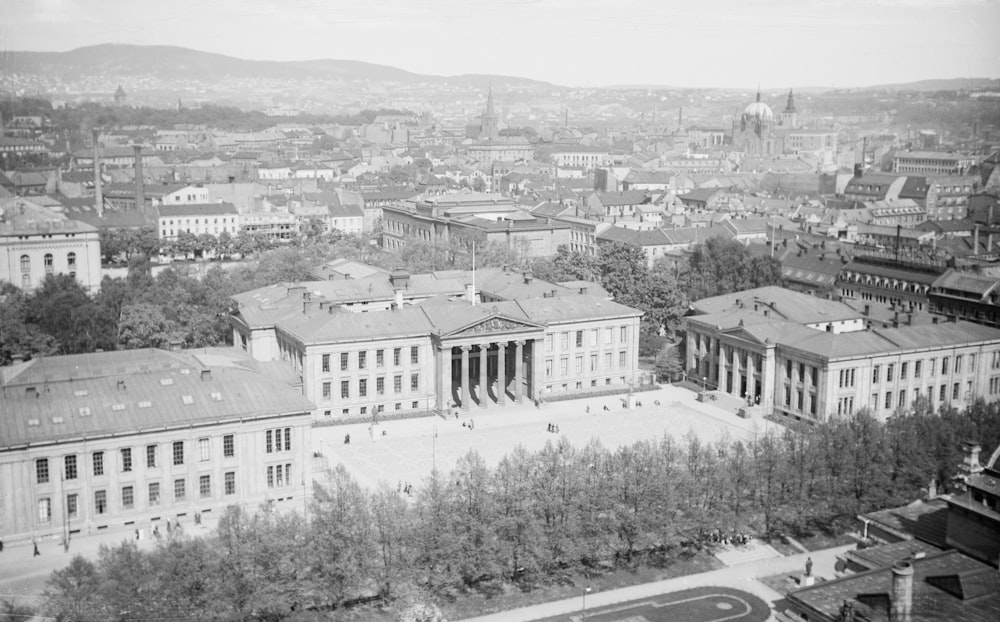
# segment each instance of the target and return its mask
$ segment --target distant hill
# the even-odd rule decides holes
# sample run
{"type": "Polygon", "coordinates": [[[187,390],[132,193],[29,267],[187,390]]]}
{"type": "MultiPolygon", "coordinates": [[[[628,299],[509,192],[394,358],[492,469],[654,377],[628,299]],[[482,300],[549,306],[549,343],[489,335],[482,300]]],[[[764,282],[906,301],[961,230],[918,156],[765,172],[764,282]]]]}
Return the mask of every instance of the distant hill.
{"type": "Polygon", "coordinates": [[[266,61],[249,60],[173,46],[148,46],[117,44],[104,44],[79,48],[65,52],[28,52],[20,51],[0,52],[0,69],[9,73],[40,74],[70,79],[86,75],[125,76],[147,75],[166,80],[191,79],[209,81],[227,78],[300,79],[415,83],[436,82],[467,86],[478,86],[491,83],[500,86],[552,86],[548,83],[517,77],[494,75],[438,76],[413,73],[394,67],[351,60],[266,61]]]}
{"type": "Polygon", "coordinates": [[[875,85],[862,88],[869,90],[878,90],[917,91],[948,91],[974,89],[980,89],[993,90],[1000,89],[1000,79],[980,78],[950,78],[948,79],[931,79],[897,84],[875,85]]]}

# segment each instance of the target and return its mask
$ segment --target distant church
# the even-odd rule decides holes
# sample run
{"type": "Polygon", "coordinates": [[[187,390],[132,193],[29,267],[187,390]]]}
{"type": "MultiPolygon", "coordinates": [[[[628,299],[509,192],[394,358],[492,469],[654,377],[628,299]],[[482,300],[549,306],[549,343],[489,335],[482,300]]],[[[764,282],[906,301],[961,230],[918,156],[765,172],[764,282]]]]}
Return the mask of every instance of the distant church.
{"type": "Polygon", "coordinates": [[[466,154],[479,167],[485,169],[491,168],[493,163],[498,161],[513,162],[520,160],[532,160],[534,156],[534,148],[523,136],[499,137],[499,119],[495,111],[493,93],[490,87],[487,99],[486,106],[482,114],[477,133],[472,125],[475,141],[467,145],[466,154]]]}
{"type": "Polygon", "coordinates": [[[758,88],[755,101],[746,106],[742,114],[733,119],[732,128],[732,143],[736,149],[753,156],[781,154],[785,152],[784,138],[787,131],[797,129],[797,114],[792,90],[789,91],[786,107],[777,118],[770,106],[761,101],[761,95],[758,88]]]}

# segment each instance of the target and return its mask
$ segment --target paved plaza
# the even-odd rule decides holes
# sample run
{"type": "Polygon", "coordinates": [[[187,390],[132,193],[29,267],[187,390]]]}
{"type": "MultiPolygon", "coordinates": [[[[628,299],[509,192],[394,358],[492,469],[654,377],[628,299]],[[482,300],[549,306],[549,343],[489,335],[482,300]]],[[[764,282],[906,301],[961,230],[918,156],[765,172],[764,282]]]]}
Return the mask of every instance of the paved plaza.
{"type": "Polygon", "coordinates": [[[453,468],[459,458],[473,449],[492,466],[519,444],[532,452],[563,437],[579,448],[596,438],[610,449],[642,440],[656,440],[668,434],[679,440],[692,431],[703,441],[751,439],[775,425],[761,419],[743,419],[735,414],[736,400],[720,398],[703,404],[696,400],[696,393],[684,388],[669,386],[658,390],[635,394],[636,408],[624,409],[625,396],[604,396],[535,405],[531,403],[460,412],[459,418],[428,417],[379,423],[373,435],[370,424],[353,424],[313,428],[314,450],[324,456],[329,465],[343,464],[362,485],[375,486],[382,480],[394,487],[401,482],[418,486],[435,468],[445,472],[453,468]],[[547,432],[549,423],[558,426],[558,433],[547,432]],[[344,444],[345,435],[350,435],[351,444],[344,444]]]}

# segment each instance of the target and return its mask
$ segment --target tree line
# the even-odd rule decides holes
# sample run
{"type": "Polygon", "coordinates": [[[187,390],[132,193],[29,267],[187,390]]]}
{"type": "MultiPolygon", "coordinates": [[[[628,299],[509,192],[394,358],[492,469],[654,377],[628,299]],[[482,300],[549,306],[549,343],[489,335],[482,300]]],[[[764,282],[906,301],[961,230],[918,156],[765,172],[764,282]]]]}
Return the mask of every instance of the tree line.
{"type": "Polygon", "coordinates": [[[581,573],[646,564],[668,564],[709,546],[711,532],[804,536],[835,526],[855,525],[855,515],[920,499],[931,478],[947,486],[956,473],[962,439],[978,438],[990,449],[1000,442],[1000,406],[980,401],[966,409],[934,412],[921,403],[883,423],[866,413],[798,430],[773,431],[748,441],[702,442],[695,434],[646,440],[611,450],[596,441],[578,448],[561,439],[534,453],[518,447],[493,467],[471,451],[449,473],[433,473],[408,496],[387,483],[374,490],[362,488],[340,464],[316,485],[308,515],[230,507],[211,536],[200,538],[173,537],[148,553],[129,543],[103,549],[95,562],[79,557],[50,577],[41,612],[59,619],[127,620],[198,617],[217,620],[311,620],[369,598],[402,612],[415,602],[443,602],[477,589],[500,585],[521,588],[568,580],[581,573]]]}

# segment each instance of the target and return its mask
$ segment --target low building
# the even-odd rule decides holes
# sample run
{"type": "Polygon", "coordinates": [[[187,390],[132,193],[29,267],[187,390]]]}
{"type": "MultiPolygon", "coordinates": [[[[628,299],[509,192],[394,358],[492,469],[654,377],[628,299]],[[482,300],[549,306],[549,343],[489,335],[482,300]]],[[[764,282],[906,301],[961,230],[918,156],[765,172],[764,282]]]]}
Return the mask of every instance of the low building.
{"type": "Polygon", "coordinates": [[[965,175],[978,164],[981,158],[977,156],[953,152],[921,151],[898,151],[892,157],[892,172],[904,174],[929,175],[965,175]]]}
{"type": "Polygon", "coordinates": [[[24,197],[0,201],[0,281],[6,281],[27,291],[34,289],[49,275],[69,274],[91,293],[96,293],[101,284],[100,243],[98,228],[80,221],[66,218],[65,214],[37,205],[24,197]]]}
{"type": "Polygon", "coordinates": [[[969,271],[949,269],[931,283],[926,294],[929,301],[929,308],[931,312],[942,315],[989,326],[1000,328],[1000,280],[996,277],[969,271]]]}
{"type": "Polygon", "coordinates": [[[693,302],[694,315],[687,317],[687,375],[728,394],[744,398],[762,413],[775,413],[813,422],[851,415],[865,408],[881,420],[911,405],[916,398],[926,398],[934,408],[942,405],[963,408],[981,397],[991,402],[1000,396],[1000,330],[965,322],[940,322],[929,325],[867,330],[864,315],[842,303],[817,298],[776,287],[766,287],[693,302]]]}
{"type": "Polygon", "coordinates": [[[625,391],[639,380],[638,355],[639,319],[641,312],[588,293],[495,268],[473,274],[463,271],[417,275],[376,273],[365,279],[332,280],[273,286],[232,297],[237,305],[232,320],[234,342],[260,361],[280,361],[302,380],[303,394],[318,403],[318,419],[364,419],[397,412],[449,412],[453,406],[463,409],[501,407],[508,403],[596,391],[625,391]]]}
{"type": "Polygon", "coordinates": [[[239,215],[235,207],[230,203],[209,203],[207,204],[181,204],[161,205],[157,207],[157,227],[159,238],[163,240],[176,239],[180,233],[189,233],[194,235],[209,234],[217,237],[224,232],[228,232],[232,237],[239,234],[239,215]]]}
{"type": "Polygon", "coordinates": [[[182,352],[147,349],[38,358],[0,369],[2,417],[0,421],[0,538],[7,542],[53,536],[63,538],[109,529],[147,530],[180,520],[190,525],[196,515],[218,512],[235,503],[252,507],[267,501],[302,508],[311,494],[312,472],[311,422],[313,405],[298,392],[260,372],[257,364],[239,350],[225,348],[182,352]]]}

